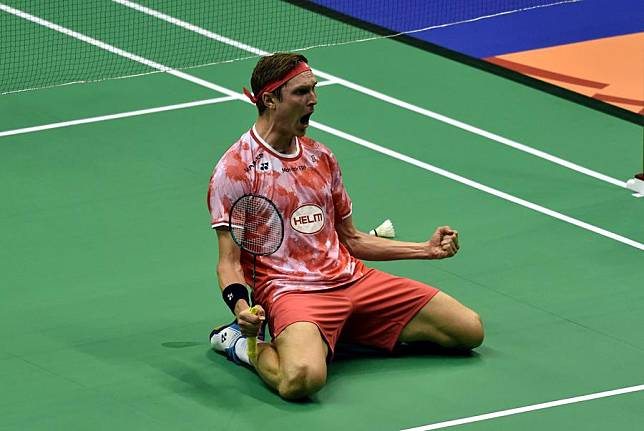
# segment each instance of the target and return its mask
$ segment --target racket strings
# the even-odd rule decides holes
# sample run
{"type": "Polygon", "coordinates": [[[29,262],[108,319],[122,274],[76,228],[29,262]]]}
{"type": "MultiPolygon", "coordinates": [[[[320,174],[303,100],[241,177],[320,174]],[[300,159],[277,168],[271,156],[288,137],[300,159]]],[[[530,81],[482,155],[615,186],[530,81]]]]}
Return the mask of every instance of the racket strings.
{"type": "Polygon", "coordinates": [[[236,202],[231,210],[230,220],[231,232],[235,241],[242,249],[255,255],[267,255],[275,252],[281,244],[283,237],[283,225],[282,220],[274,205],[267,199],[260,196],[248,195],[241,198],[236,202]]]}

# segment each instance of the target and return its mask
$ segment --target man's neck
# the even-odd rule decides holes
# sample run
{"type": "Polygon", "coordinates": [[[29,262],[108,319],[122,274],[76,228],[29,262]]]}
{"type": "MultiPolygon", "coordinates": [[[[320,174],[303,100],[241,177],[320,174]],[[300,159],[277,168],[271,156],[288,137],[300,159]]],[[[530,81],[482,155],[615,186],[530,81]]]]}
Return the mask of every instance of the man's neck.
{"type": "Polygon", "coordinates": [[[255,123],[255,128],[260,137],[274,149],[280,153],[285,154],[293,153],[296,149],[294,135],[281,132],[272,121],[260,116],[255,123]]]}

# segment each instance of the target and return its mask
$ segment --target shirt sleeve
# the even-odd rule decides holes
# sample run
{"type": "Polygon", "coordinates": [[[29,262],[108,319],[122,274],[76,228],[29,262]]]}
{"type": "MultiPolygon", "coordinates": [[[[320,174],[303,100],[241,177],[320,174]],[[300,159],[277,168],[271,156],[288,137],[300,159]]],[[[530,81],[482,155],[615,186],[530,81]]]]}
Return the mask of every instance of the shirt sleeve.
{"type": "Polygon", "coordinates": [[[225,156],[215,166],[209,185],[207,199],[208,208],[211,216],[211,228],[228,227],[230,210],[234,202],[247,192],[248,184],[248,178],[244,171],[242,163],[236,163],[236,159],[225,156]]]}
{"type": "Polygon", "coordinates": [[[331,184],[332,190],[332,197],[335,210],[336,218],[340,220],[343,220],[349,217],[352,213],[352,203],[343,182],[341,170],[335,156],[331,153],[329,157],[331,174],[332,178],[331,184]]]}

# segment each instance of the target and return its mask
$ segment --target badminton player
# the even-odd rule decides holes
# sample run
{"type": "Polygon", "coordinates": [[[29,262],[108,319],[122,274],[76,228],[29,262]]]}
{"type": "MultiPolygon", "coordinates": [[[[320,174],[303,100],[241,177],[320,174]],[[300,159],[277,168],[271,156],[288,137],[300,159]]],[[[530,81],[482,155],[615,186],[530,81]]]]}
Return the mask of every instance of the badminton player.
{"type": "Polygon", "coordinates": [[[217,232],[219,252],[217,272],[223,298],[235,317],[235,322],[211,332],[211,343],[214,349],[225,353],[232,361],[254,367],[260,377],[284,399],[297,399],[311,395],[323,387],[336,344],[339,340],[391,351],[400,342],[430,341],[446,348],[471,350],[483,342],[483,327],[479,315],[442,291],[418,281],[394,276],[366,266],[363,262],[403,259],[442,259],[452,257],[459,251],[458,232],[447,226],[438,227],[426,242],[403,242],[369,235],[356,229],[352,220],[352,204],[344,185],[338,162],[328,147],[304,136],[317,103],[316,79],[303,55],[279,53],[259,59],[251,78],[252,93],[243,89],[259,111],[253,126],[232,145],[217,163],[209,185],[208,200],[212,226],[217,232]],[[257,257],[255,285],[252,297],[259,311],[255,315],[249,308],[251,304],[247,287],[252,281],[252,257],[233,242],[228,225],[230,207],[241,196],[249,193],[262,195],[273,201],[284,220],[284,237],[280,248],[273,255],[257,257]],[[264,321],[268,323],[273,338],[271,342],[258,342],[256,361],[250,361],[247,352],[247,336],[257,336],[264,321]]]}

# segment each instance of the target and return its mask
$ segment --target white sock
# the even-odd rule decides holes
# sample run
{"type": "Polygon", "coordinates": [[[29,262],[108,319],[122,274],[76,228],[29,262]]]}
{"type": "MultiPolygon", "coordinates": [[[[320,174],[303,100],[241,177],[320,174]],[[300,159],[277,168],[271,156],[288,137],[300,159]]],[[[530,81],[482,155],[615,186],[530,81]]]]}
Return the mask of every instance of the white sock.
{"type": "MultiPolygon", "coordinates": [[[[243,362],[249,365],[254,366],[250,361],[248,354],[248,341],[246,337],[242,337],[236,342],[235,347],[235,352],[238,358],[243,362]]],[[[258,345],[264,342],[258,339],[257,342],[258,345]]]]}
{"type": "Polygon", "coordinates": [[[235,352],[238,358],[243,362],[249,365],[251,365],[248,355],[247,348],[247,339],[246,337],[242,337],[236,342],[235,347],[235,352]]]}

